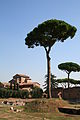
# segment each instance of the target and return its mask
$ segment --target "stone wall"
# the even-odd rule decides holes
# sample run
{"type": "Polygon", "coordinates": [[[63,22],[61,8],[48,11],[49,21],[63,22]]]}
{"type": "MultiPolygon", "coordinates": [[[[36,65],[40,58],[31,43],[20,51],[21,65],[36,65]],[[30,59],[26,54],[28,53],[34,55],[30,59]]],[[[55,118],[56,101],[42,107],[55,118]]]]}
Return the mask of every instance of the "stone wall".
{"type": "Polygon", "coordinates": [[[61,92],[62,94],[61,95],[63,99],[77,100],[80,100],[80,87],[74,87],[70,88],[69,89],[67,88],[65,89],[61,88],[57,88],[52,90],[52,97],[57,98],[58,98],[58,93],[61,92]]]}

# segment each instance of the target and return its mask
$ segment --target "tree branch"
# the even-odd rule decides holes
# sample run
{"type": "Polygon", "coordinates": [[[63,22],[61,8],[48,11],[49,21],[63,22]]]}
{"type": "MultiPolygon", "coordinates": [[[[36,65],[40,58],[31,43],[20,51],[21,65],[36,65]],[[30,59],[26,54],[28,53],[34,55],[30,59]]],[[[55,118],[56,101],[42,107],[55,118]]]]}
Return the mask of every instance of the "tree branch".
{"type": "Polygon", "coordinates": [[[51,49],[50,45],[47,49],[47,47],[44,47],[47,54],[49,54],[49,53],[51,49]]]}

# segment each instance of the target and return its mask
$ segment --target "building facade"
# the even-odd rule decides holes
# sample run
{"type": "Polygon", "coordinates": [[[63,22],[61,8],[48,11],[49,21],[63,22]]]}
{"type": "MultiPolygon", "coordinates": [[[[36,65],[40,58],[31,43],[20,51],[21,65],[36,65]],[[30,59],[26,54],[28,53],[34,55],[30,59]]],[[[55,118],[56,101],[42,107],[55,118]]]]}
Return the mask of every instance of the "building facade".
{"type": "Polygon", "coordinates": [[[18,74],[14,75],[12,80],[9,81],[10,85],[11,90],[14,85],[14,89],[15,89],[17,85],[20,89],[25,90],[32,91],[30,90],[34,87],[39,87],[40,89],[40,84],[37,82],[32,82],[32,81],[29,76],[21,74],[18,74]]]}

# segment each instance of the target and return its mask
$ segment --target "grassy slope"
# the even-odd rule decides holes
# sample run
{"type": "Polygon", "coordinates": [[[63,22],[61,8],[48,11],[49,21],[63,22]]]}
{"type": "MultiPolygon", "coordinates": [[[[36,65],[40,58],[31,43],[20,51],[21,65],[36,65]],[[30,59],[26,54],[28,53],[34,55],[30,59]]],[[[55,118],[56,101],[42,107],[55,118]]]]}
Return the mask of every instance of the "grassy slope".
{"type": "MultiPolygon", "coordinates": [[[[57,108],[59,106],[70,106],[68,103],[68,102],[62,100],[54,99],[49,100],[45,99],[46,100],[39,99],[41,100],[36,100],[39,102],[34,102],[28,103],[26,108],[25,109],[27,110],[17,113],[13,112],[10,110],[10,106],[8,105],[0,105],[0,120],[80,120],[80,116],[71,115],[60,113],[57,108]],[[35,107],[33,106],[35,106],[37,110],[38,107],[38,111],[36,111],[33,109],[31,109],[35,107]],[[36,106],[34,105],[36,104],[36,106]]],[[[18,107],[16,108],[16,105],[15,108],[16,110],[17,108],[19,109],[23,109],[23,107],[18,107]]]]}

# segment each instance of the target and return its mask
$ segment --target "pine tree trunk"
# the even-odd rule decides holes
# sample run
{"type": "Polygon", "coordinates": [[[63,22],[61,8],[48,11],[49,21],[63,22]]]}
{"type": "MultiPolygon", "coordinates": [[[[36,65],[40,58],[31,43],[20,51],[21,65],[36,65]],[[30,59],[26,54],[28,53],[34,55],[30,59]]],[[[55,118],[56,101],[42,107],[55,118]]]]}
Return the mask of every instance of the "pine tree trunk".
{"type": "Polygon", "coordinates": [[[47,82],[48,86],[48,98],[51,98],[51,71],[50,62],[50,58],[48,52],[47,54],[47,70],[48,80],[48,84],[47,82]]]}
{"type": "Polygon", "coordinates": [[[69,74],[71,73],[68,73],[68,90],[70,86],[69,74]]]}
{"type": "Polygon", "coordinates": [[[70,99],[70,80],[69,79],[70,73],[68,73],[68,99],[70,99]]]}
{"type": "Polygon", "coordinates": [[[47,62],[48,60],[47,65],[47,70],[48,68],[47,72],[48,70],[48,75],[49,87],[49,91],[48,89],[49,93],[49,96],[47,97],[51,98],[51,71],[50,62],[50,58],[48,58],[47,62]]]}
{"type": "Polygon", "coordinates": [[[51,48],[50,46],[47,50],[46,46],[45,48],[47,60],[47,70],[48,80],[47,83],[48,91],[47,95],[48,93],[48,98],[52,98],[51,93],[51,73],[50,60],[50,56],[49,55],[51,48]]]}

